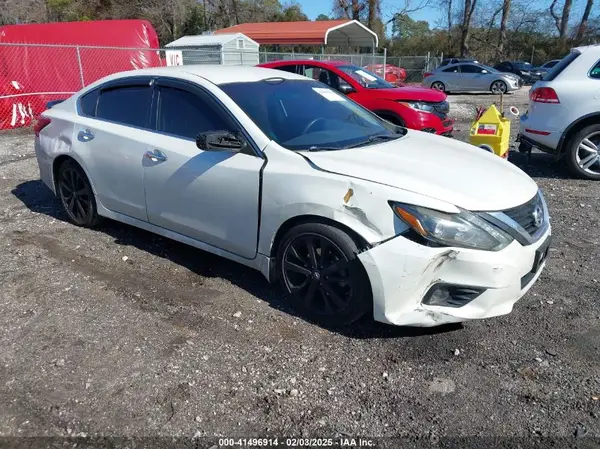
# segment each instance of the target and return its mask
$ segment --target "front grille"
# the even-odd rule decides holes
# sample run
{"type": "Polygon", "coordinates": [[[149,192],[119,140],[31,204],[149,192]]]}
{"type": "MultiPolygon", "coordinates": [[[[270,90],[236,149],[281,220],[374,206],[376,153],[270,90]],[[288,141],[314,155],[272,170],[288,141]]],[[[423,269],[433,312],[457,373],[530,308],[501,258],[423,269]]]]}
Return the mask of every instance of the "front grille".
{"type": "Polygon", "coordinates": [[[540,195],[536,195],[533,199],[522,205],[502,212],[505,214],[517,223],[530,235],[534,235],[543,224],[547,217],[544,216],[544,209],[541,196],[540,195]]]}
{"type": "Polygon", "coordinates": [[[445,120],[449,111],[449,104],[446,100],[441,102],[431,104],[434,108],[434,114],[441,118],[443,120],[445,120]]]}

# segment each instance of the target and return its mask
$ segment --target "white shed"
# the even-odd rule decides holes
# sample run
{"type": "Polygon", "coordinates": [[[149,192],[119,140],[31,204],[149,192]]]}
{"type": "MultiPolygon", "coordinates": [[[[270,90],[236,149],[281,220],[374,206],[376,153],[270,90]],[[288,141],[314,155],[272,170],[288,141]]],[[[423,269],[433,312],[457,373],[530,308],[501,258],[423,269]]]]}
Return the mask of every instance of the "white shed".
{"type": "Polygon", "coordinates": [[[184,36],[166,45],[167,51],[167,63],[170,59],[169,52],[181,52],[182,65],[197,64],[244,65],[251,66],[259,64],[259,44],[242,33],[233,33],[235,34],[203,35],[184,36]]]}

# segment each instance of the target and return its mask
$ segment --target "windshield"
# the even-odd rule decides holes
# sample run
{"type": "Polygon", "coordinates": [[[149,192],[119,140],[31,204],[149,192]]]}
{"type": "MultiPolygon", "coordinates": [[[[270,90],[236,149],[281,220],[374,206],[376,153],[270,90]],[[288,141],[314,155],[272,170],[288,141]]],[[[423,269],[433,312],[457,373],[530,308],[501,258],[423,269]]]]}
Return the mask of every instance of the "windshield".
{"type": "Polygon", "coordinates": [[[528,63],[524,62],[517,62],[513,65],[519,70],[528,71],[532,69],[532,65],[528,63]]]}
{"type": "Polygon", "coordinates": [[[396,139],[404,135],[403,129],[386,122],[367,110],[335,91],[313,80],[293,80],[277,78],[255,82],[241,82],[221,85],[220,87],[253,121],[267,136],[282,146],[292,150],[332,150],[363,146],[380,141],[396,139]]]}
{"type": "Polygon", "coordinates": [[[379,89],[396,88],[393,84],[389,83],[375,74],[367,70],[357,66],[351,65],[347,65],[345,66],[338,66],[338,69],[349,75],[356,81],[366,88],[371,89],[379,89]]]}

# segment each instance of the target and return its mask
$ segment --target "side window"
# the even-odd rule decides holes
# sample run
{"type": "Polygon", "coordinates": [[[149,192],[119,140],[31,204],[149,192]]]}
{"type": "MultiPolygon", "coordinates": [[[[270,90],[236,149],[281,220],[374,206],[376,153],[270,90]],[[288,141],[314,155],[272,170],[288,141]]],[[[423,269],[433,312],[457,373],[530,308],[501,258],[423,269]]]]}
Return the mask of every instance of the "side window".
{"type": "Polygon", "coordinates": [[[111,121],[126,125],[144,128],[148,126],[149,111],[151,104],[152,90],[150,86],[135,86],[130,86],[116,87],[101,91],[98,100],[96,110],[96,117],[102,119],[111,121]]]}
{"type": "Polygon", "coordinates": [[[303,72],[304,76],[317,80],[319,79],[319,75],[321,68],[312,66],[306,65],[303,66],[303,72]]]}
{"type": "Polygon", "coordinates": [[[283,66],[279,66],[275,68],[278,70],[280,70],[291,73],[297,73],[297,65],[287,65],[283,66]]]}
{"type": "Polygon", "coordinates": [[[505,71],[510,70],[510,65],[506,63],[502,63],[498,65],[495,68],[500,71],[505,71]]]}
{"type": "Polygon", "coordinates": [[[454,66],[447,68],[443,70],[444,72],[455,73],[459,73],[459,71],[458,66],[454,66]]]}
{"type": "Polygon", "coordinates": [[[100,89],[95,89],[82,96],[79,100],[79,112],[83,115],[89,117],[96,117],[96,110],[100,89]]]}
{"type": "Polygon", "coordinates": [[[600,61],[598,61],[595,66],[591,69],[589,76],[594,79],[599,79],[600,81],[600,61]]]}
{"type": "Polygon", "coordinates": [[[479,73],[479,72],[475,66],[467,64],[464,64],[459,66],[460,68],[460,72],[470,74],[479,73]]]}
{"type": "Polygon", "coordinates": [[[195,139],[199,133],[214,130],[231,130],[231,128],[216,108],[212,101],[209,99],[185,90],[163,86],[160,86],[159,93],[157,127],[158,131],[189,139],[195,139]]]}

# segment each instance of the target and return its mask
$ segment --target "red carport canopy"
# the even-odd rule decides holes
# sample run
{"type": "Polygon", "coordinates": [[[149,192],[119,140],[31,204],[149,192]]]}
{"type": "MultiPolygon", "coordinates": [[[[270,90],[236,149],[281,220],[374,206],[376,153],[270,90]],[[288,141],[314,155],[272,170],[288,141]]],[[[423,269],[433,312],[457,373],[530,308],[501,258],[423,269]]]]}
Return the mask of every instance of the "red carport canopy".
{"type": "Polygon", "coordinates": [[[242,33],[260,44],[275,45],[312,45],[342,47],[378,47],[378,35],[356,20],[331,20],[329,21],[268,22],[260,23],[246,23],[215,31],[214,34],[221,34],[242,33]]]}

